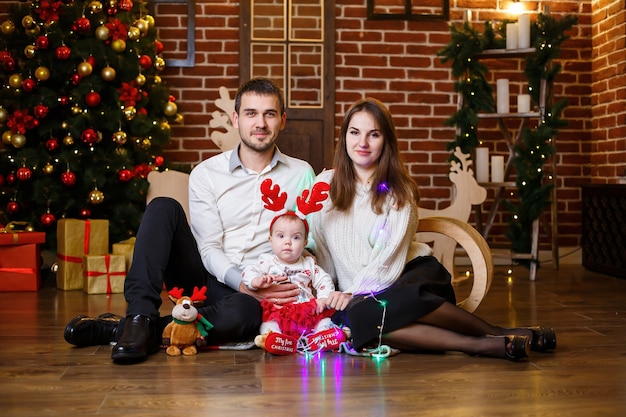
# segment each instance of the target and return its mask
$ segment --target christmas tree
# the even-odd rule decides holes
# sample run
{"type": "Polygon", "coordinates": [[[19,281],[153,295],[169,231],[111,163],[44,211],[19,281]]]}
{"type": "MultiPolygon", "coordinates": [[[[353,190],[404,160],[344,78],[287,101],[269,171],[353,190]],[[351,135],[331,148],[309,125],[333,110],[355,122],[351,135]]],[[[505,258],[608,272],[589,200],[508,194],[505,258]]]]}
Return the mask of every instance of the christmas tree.
{"type": "Polygon", "coordinates": [[[163,170],[166,164],[161,152],[170,139],[170,123],[182,121],[175,102],[159,75],[165,66],[162,43],[157,40],[154,19],[148,12],[145,1],[109,0],[103,3],[97,0],[35,0],[12,5],[9,15],[0,25],[0,124],[3,146],[0,150],[0,210],[3,224],[24,225],[29,230],[46,231],[48,246],[56,246],[56,220],[63,218],[106,218],[110,224],[110,241],[115,242],[134,235],[145,207],[145,195],[148,187],[147,174],[152,170],[163,170]]]}

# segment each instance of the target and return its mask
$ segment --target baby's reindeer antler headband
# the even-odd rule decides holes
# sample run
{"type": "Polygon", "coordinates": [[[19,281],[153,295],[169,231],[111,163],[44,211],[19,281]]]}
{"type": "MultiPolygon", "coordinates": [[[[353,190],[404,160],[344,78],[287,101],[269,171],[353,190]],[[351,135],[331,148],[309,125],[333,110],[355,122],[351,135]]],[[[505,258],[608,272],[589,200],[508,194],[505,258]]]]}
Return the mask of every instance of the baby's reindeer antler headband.
{"type": "Polygon", "coordinates": [[[285,207],[287,196],[285,192],[280,193],[280,186],[277,184],[272,184],[272,180],[268,178],[263,181],[261,185],[262,200],[265,204],[264,207],[277,213],[270,224],[270,231],[274,223],[278,218],[284,215],[292,215],[301,219],[304,224],[307,236],[310,229],[306,220],[306,216],[311,213],[321,210],[323,207],[321,203],[328,198],[328,192],[330,189],[330,184],[323,182],[314,183],[312,190],[305,189],[302,193],[296,200],[297,211],[288,211],[285,207]]]}

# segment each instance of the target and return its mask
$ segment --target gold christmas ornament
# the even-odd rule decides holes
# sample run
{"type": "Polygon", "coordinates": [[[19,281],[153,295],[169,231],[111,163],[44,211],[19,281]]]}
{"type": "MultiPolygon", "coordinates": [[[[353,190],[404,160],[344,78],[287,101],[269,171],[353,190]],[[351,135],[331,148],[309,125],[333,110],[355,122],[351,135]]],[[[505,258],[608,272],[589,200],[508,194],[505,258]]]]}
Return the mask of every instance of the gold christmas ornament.
{"type": "Polygon", "coordinates": [[[0,108],[0,123],[4,123],[7,119],[8,115],[8,111],[5,108],[1,107],[0,108]]]}
{"type": "Polygon", "coordinates": [[[131,120],[136,116],[136,111],[135,107],[131,106],[130,106],[123,109],[123,113],[126,119],[130,121],[131,120]]]}
{"type": "Polygon", "coordinates": [[[134,26],[130,26],[128,29],[128,38],[132,40],[136,40],[140,38],[141,34],[141,30],[139,28],[134,26]]]}
{"type": "Polygon", "coordinates": [[[126,48],[126,43],[124,40],[120,39],[116,39],[111,43],[111,47],[115,52],[119,53],[123,52],[126,48]]]}
{"type": "Polygon", "coordinates": [[[17,133],[12,135],[11,139],[11,143],[15,148],[19,148],[23,147],[26,143],[26,137],[19,133],[17,133]]]}
{"type": "Polygon", "coordinates": [[[146,78],[143,74],[139,74],[135,79],[136,84],[139,86],[143,86],[146,82],[146,78]]]}
{"type": "Polygon", "coordinates": [[[9,78],[9,85],[14,88],[20,88],[23,80],[21,74],[15,73],[16,74],[12,74],[9,78]]]}
{"type": "Polygon", "coordinates": [[[83,109],[80,106],[76,105],[72,107],[71,110],[72,115],[76,116],[81,114],[83,113],[83,109]]]}
{"type": "Polygon", "coordinates": [[[47,81],[50,75],[50,72],[48,68],[44,66],[37,67],[34,74],[36,78],[41,81],[47,81]]]}
{"type": "Polygon", "coordinates": [[[5,144],[11,144],[12,135],[13,135],[11,131],[10,130],[6,130],[8,131],[3,132],[2,137],[2,142],[5,144]]]}
{"type": "Polygon", "coordinates": [[[109,30],[106,26],[102,25],[96,29],[95,34],[96,38],[101,41],[105,41],[109,38],[110,34],[109,30]]]}
{"type": "Polygon", "coordinates": [[[173,102],[169,101],[164,107],[164,114],[168,116],[174,116],[177,112],[177,105],[173,102]]]}
{"type": "Polygon", "coordinates": [[[142,19],[139,19],[134,22],[134,26],[138,28],[141,32],[142,35],[146,35],[148,31],[149,27],[149,25],[147,21],[142,19]]]}
{"type": "Polygon", "coordinates": [[[164,69],[165,67],[165,61],[163,58],[159,57],[157,57],[155,61],[154,66],[157,71],[160,71],[164,69]]]}
{"type": "Polygon", "coordinates": [[[162,81],[161,77],[157,75],[155,75],[154,78],[154,84],[160,84],[162,81]]]}
{"type": "Polygon", "coordinates": [[[41,31],[40,27],[36,25],[32,26],[34,27],[25,30],[26,34],[29,36],[34,37],[39,35],[41,31]]]}
{"type": "Polygon", "coordinates": [[[12,34],[15,30],[15,26],[13,22],[9,20],[5,20],[0,27],[1,32],[6,35],[12,34]]]}
{"type": "Polygon", "coordinates": [[[27,15],[23,17],[21,23],[25,30],[26,29],[32,29],[35,24],[33,17],[29,15],[27,15]]]}
{"type": "Polygon", "coordinates": [[[89,194],[89,200],[91,204],[101,204],[104,200],[104,194],[100,191],[96,189],[93,189],[89,194]]]}
{"type": "Polygon", "coordinates": [[[155,21],[154,17],[150,15],[146,15],[145,17],[144,15],[144,19],[148,24],[149,28],[151,28],[155,26],[155,21]]]}
{"type": "Polygon", "coordinates": [[[113,141],[120,146],[125,144],[127,140],[127,136],[126,132],[122,131],[117,131],[119,132],[115,132],[112,137],[113,141]]]}
{"type": "Polygon", "coordinates": [[[109,66],[107,66],[101,69],[101,77],[106,81],[112,81],[114,80],[116,76],[116,72],[114,68],[109,66]]]}
{"type": "Polygon", "coordinates": [[[161,130],[165,131],[169,131],[170,129],[170,124],[166,121],[162,121],[160,125],[161,130]]]}
{"type": "Polygon", "coordinates": [[[148,138],[144,138],[141,142],[141,146],[144,150],[148,150],[151,146],[151,140],[148,138]]]}
{"type": "Polygon", "coordinates": [[[61,124],[61,128],[65,130],[69,129],[69,125],[70,126],[68,122],[67,121],[63,121],[61,124]]]}
{"type": "Polygon", "coordinates": [[[93,69],[92,65],[88,62],[86,61],[82,61],[84,62],[79,63],[77,69],[78,74],[84,77],[90,76],[93,70],[93,69]]]}
{"type": "Polygon", "coordinates": [[[24,56],[29,59],[35,58],[37,49],[35,45],[27,45],[24,49],[24,56]]]}
{"type": "Polygon", "coordinates": [[[89,3],[89,7],[90,11],[94,14],[100,13],[102,10],[103,6],[101,2],[99,1],[93,1],[89,3]]]}
{"type": "Polygon", "coordinates": [[[69,134],[63,138],[63,144],[66,146],[72,146],[74,143],[74,138],[69,134]]]}
{"type": "Polygon", "coordinates": [[[46,163],[43,168],[43,172],[48,175],[53,173],[54,171],[54,166],[51,164],[50,163],[46,163]]]}
{"type": "Polygon", "coordinates": [[[173,122],[177,124],[182,124],[184,122],[184,118],[182,114],[178,113],[177,113],[175,117],[173,122]]]}

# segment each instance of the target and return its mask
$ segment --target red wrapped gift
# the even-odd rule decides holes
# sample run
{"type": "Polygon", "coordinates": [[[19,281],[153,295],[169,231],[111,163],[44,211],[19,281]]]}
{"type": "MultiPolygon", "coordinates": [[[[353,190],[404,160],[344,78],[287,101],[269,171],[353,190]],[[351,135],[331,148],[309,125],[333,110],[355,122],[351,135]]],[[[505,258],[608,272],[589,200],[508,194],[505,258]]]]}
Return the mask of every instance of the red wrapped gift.
{"type": "Polygon", "coordinates": [[[4,232],[0,234],[0,291],[4,292],[23,291],[36,291],[40,289],[41,285],[41,269],[40,244],[45,242],[45,233],[41,232],[4,232]]]}

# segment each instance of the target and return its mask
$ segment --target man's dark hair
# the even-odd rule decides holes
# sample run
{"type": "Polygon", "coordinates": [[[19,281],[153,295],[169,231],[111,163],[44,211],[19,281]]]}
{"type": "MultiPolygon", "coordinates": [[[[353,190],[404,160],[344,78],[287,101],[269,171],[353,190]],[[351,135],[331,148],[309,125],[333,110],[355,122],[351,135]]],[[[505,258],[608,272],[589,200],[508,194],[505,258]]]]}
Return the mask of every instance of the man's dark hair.
{"type": "Polygon", "coordinates": [[[285,111],[285,105],[283,95],[281,89],[272,81],[266,78],[260,77],[251,79],[240,86],[235,97],[235,112],[238,113],[241,105],[241,98],[244,93],[250,92],[259,95],[276,95],[279,100],[280,110],[281,116],[285,111]]]}

